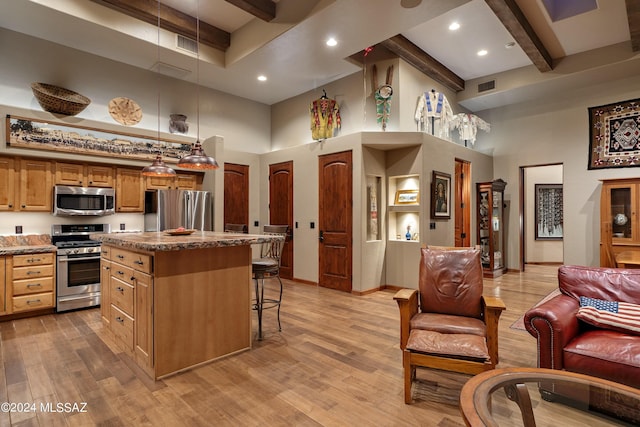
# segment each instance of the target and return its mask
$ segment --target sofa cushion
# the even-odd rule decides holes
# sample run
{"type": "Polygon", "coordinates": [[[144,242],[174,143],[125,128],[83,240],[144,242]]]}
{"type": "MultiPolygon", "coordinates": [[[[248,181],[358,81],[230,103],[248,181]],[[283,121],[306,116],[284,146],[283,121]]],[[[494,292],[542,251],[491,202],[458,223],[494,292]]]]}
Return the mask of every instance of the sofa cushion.
{"type": "Polygon", "coordinates": [[[597,327],[640,335],[640,305],[622,302],[610,301],[580,296],[580,307],[577,313],[578,319],[597,327]]]}
{"type": "Polygon", "coordinates": [[[406,348],[412,351],[427,354],[443,356],[465,360],[480,361],[490,361],[490,357],[488,351],[485,338],[477,335],[463,334],[444,334],[432,331],[419,330],[415,329],[410,332],[406,348]]]}
{"type": "Polygon", "coordinates": [[[609,330],[597,329],[586,331],[576,337],[563,348],[563,365],[566,370],[606,379],[636,387],[640,387],[640,337],[609,330]]]}
{"type": "Polygon", "coordinates": [[[486,326],[484,322],[475,318],[435,313],[419,313],[411,318],[410,323],[411,329],[427,330],[447,334],[466,334],[482,336],[486,336],[486,326]]]}

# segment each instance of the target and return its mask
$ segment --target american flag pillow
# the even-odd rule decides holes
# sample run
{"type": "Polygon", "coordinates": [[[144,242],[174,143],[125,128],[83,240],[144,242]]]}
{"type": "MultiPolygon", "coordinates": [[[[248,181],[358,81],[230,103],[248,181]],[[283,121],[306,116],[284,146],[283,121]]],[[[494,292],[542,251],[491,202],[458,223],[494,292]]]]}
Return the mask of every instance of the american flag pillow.
{"type": "Polygon", "coordinates": [[[580,307],[577,314],[578,318],[592,325],[603,328],[640,335],[640,305],[622,302],[608,301],[580,296],[580,307]]]}

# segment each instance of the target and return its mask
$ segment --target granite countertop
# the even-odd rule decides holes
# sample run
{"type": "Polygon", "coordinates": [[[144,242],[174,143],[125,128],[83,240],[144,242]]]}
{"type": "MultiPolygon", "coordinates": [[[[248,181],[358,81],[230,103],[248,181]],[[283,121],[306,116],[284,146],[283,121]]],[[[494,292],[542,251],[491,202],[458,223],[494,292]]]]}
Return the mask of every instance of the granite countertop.
{"type": "Polygon", "coordinates": [[[271,235],[262,235],[205,231],[197,231],[189,235],[184,235],[172,236],[164,232],[120,233],[103,233],[91,234],[89,238],[100,241],[103,243],[126,248],[142,250],[151,252],[162,251],[171,251],[187,249],[196,249],[218,247],[239,246],[264,243],[269,241],[283,239],[285,236],[271,235]]]}
{"type": "Polygon", "coordinates": [[[40,235],[18,235],[0,236],[0,255],[15,255],[35,253],[56,252],[56,246],[52,245],[50,235],[46,234],[42,234],[40,235]]]}

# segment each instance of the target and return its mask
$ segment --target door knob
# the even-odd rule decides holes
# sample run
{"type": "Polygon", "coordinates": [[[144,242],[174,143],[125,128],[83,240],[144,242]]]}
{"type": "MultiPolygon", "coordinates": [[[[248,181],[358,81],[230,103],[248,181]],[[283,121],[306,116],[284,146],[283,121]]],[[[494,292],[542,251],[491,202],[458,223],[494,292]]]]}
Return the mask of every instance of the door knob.
{"type": "Polygon", "coordinates": [[[319,241],[322,242],[324,241],[324,234],[322,230],[319,233],[319,241]]]}

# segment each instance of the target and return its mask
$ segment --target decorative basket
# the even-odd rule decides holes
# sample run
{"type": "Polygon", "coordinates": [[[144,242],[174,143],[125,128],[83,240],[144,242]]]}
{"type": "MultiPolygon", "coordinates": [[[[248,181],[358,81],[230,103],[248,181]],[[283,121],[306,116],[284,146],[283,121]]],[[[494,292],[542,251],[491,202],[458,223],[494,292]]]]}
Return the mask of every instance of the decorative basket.
{"type": "Polygon", "coordinates": [[[71,116],[78,114],[86,108],[90,104],[91,100],[84,96],[68,89],[48,84],[35,82],[31,84],[32,91],[39,104],[46,111],[71,116]]]}

